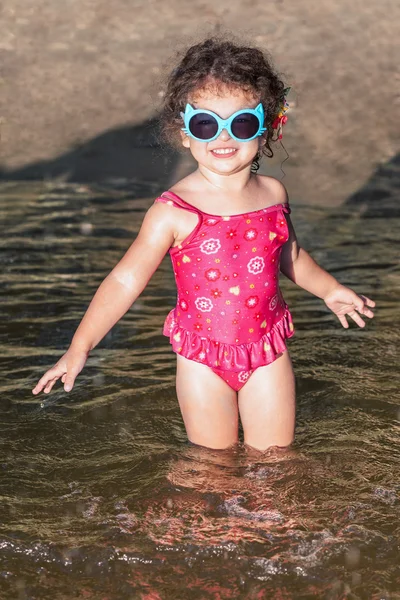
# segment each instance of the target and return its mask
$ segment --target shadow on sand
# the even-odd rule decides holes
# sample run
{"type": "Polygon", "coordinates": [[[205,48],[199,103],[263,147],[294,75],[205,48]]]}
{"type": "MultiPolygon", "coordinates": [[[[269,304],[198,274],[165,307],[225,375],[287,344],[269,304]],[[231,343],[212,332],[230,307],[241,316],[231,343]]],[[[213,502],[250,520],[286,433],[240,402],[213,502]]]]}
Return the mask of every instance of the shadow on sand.
{"type": "Polygon", "coordinates": [[[379,166],[370,178],[361,188],[346,200],[345,205],[361,207],[364,206],[363,218],[384,217],[394,218],[400,216],[399,200],[400,186],[400,153],[385,163],[379,166]]]}
{"type": "Polygon", "coordinates": [[[160,140],[158,120],[154,118],[137,125],[121,127],[105,132],[94,138],[72,148],[67,152],[51,160],[35,162],[11,171],[0,167],[0,180],[17,181],[31,181],[52,180],[75,183],[99,183],[119,187],[129,186],[129,182],[149,183],[152,189],[168,189],[176,180],[176,174],[178,167],[185,155],[180,153],[160,140]]]}

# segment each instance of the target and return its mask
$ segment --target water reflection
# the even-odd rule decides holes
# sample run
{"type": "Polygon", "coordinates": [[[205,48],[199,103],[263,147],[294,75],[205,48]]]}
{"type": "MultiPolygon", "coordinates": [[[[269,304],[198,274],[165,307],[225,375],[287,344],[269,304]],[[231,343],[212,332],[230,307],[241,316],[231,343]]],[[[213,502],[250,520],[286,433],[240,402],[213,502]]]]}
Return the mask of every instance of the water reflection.
{"type": "Polygon", "coordinates": [[[399,225],[395,214],[354,205],[333,209],[295,205],[292,214],[300,240],[316,259],[344,283],[374,298],[378,306],[375,317],[363,331],[355,326],[346,332],[318,300],[282,280],[284,295],[293,312],[297,333],[289,343],[297,379],[298,405],[296,441],[291,449],[253,454],[241,444],[228,451],[212,451],[188,443],[174,390],[174,356],[161,332],[163,319],[176,300],[168,257],[135,305],[92,354],[72,393],[67,396],[58,385],[49,396],[32,397],[31,385],[63,353],[96,287],[127,248],[151,199],[150,190],[114,191],[69,185],[1,184],[2,216],[6,234],[2,239],[3,292],[1,310],[1,459],[2,493],[0,535],[1,556],[0,595],[5,598],[31,599],[64,598],[202,598],[394,598],[400,588],[399,555],[399,370],[398,253],[393,241],[399,225]]]}

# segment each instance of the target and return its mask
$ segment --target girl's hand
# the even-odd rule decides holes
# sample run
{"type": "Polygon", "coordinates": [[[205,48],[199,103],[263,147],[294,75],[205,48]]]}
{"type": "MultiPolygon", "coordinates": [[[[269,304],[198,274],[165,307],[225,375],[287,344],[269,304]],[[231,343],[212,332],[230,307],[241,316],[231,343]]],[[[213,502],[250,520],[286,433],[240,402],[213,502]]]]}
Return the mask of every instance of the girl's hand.
{"type": "Polygon", "coordinates": [[[365,322],[359,315],[359,313],[369,318],[373,318],[374,314],[368,307],[375,307],[375,302],[363,295],[358,295],[351,289],[339,284],[324,298],[325,303],[328,307],[338,318],[344,328],[348,328],[349,326],[346,319],[346,315],[350,316],[360,327],[365,327],[365,322]]]}
{"type": "Polygon", "coordinates": [[[68,391],[72,390],[76,377],[82,370],[86,362],[88,356],[88,352],[80,350],[74,350],[70,348],[51,369],[49,369],[39,381],[36,386],[31,392],[36,395],[43,390],[46,394],[50,392],[57,380],[61,378],[62,383],[64,383],[64,390],[68,392],[68,391]]]}

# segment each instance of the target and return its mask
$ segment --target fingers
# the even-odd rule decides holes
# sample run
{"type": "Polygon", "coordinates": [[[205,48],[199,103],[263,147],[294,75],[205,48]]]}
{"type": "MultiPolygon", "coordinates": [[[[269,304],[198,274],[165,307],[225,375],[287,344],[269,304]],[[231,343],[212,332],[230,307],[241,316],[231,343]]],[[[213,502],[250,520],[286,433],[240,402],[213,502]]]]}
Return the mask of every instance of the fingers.
{"type": "Polygon", "coordinates": [[[360,302],[356,304],[356,309],[364,315],[368,317],[368,318],[372,318],[374,317],[374,313],[368,308],[368,306],[373,307],[376,305],[374,301],[366,297],[366,296],[361,295],[359,296],[360,302]]]}
{"type": "Polygon", "coordinates": [[[375,306],[375,302],[363,295],[356,295],[353,303],[354,309],[347,313],[355,322],[355,323],[361,327],[365,327],[365,322],[358,313],[369,318],[374,318],[374,313],[367,306],[375,306]]]}
{"type": "MultiPolygon", "coordinates": [[[[361,328],[365,327],[365,323],[358,314],[355,310],[353,311],[349,312],[348,311],[347,316],[351,317],[361,328]]],[[[337,315],[340,322],[345,329],[349,329],[349,325],[344,315],[337,315]]]]}
{"type": "Polygon", "coordinates": [[[38,382],[32,392],[35,396],[43,390],[46,394],[50,392],[57,381],[61,378],[61,381],[64,385],[64,390],[68,392],[74,387],[75,380],[82,369],[85,363],[87,356],[87,352],[77,352],[69,354],[67,352],[52,368],[48,370],[38,382]]]}
{"type": "Polygon", "coordinates": [[[79,372],[79,369],[71,369],[65,375],[64,390],[67,392],[71,391],[74,385],[75,380],[79,372]]]}
{"type": "Polygon", "coordinates": [[[44,389],[50,391],[55,383],[65,371],[57,365],[48,370],[38,382],[34,389],[31,391],[35,395],[39,393],[44,389]],[[50,388],[50,384],[52,384],[50,388]]]}
{"type": "Polygon", "coordinates": [[[43,390],[45,393],[49,393],[52,389],[57,381],[61,378],[61,380],[64,385],[64,391],[70,391],[73,387],[74,383],[78,373],[78,369],[71,369],[68,373],[57,365],[48,371],[43,376],[39,381],[35,387],[32,392],[35,396],[43,390]]]}
{"type": "Polygon", "coordinates": [[[376,303],[374,301],[363,295],[360,295],[360,296],[368,306],[375,307],[376,305],[376,303]]]}
{"type": "Polygon", "coordinates": [[[43,391],[47,394],[51,391],[56,382],[57,380],[58,382],[59,377],[55,377],[54,379],[48,382],[43,391]]]}
{"type": "Polygon", "coordinates": [[[67,375],[64,386],[64,390],[67,392],[71,391],[73,387],[76,376],[77,375],[67,375]]]}
{"type": "Polygon", "coordinates": [[[348,313],[348,315],[354,320],[356,324],[360,326],[361,328],[365,327],[365,321],[361,318],[356,310],[354,310],[348,313]]]}
{"type": "MultiPolygon", "coordinates": [[[[42,391],[47,394],[52,390],[56,382],[60,379],[60,375],[50,378],[47,372],[44,377],[40,380],[36,386],[32,391],[33,394],[36,395],[42,391]]],[[[77,374],[70,374],[64,373],[61,378],[62,383],[64,383],[64,390],[68,392],[72,390],[77,374]]]]}
{"type": "Polygon", "coordinates": [[[359,312],[362,314],[371,318],[374,316],[372,312],[364,308],[364,303],[361,307],[359,303],[353,310],[349,310],[346,315],[337,315],[343,327],[347,329],[350,327],[347,321],[346,316],[351,317],[353,320],[359,327],[364,328],[366,324],[364,320],[360,317],[359,312]]]}

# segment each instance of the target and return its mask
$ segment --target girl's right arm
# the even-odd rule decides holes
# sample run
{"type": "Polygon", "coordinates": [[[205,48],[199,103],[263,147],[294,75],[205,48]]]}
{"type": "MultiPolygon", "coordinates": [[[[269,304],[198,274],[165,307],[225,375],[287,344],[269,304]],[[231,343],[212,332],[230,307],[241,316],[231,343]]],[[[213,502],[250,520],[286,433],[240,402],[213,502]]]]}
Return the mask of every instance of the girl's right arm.
{"type": "Polygon", "coordinates": [[[65,391],[70,391],[73,387],[75,379],[84,366],[90,351],[94,348],[115,324],[128,310],[144,289],[176,237],[174,222],[174,210],[164,203],[154,203],[146,214],[137,237],[123,257],[100,285],[74,335],[69,349],[52,368],[47,371],[32,391],[35,395],[42,391],[46,393],[50,392],[57,380],[61,378],[65,391]]]}

